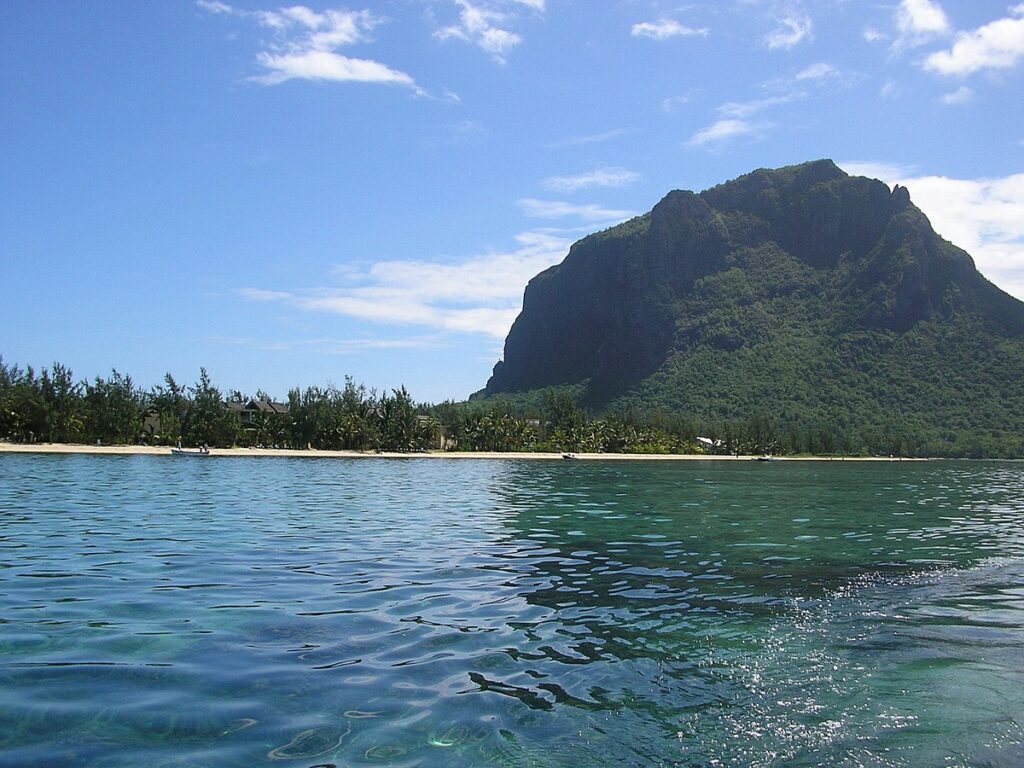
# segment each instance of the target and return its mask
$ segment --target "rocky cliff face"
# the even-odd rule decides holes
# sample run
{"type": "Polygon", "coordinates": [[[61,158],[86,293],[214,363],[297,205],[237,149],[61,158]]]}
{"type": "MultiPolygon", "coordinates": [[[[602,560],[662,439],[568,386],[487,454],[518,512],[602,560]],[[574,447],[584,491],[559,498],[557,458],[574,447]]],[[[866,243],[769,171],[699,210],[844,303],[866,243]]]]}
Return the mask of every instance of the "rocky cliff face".
{"type": "MultiPolygon", "coordinates": [[[[504,360],[496,365],[484,394],[525,391],[555,385],[585,383],[591,404],[606,404],[631,393],[651,392],[650,378],[659,379],[658,392],[667,392],[666,378],[696,375],[680,372],[704,359],[701,376],[714,376],[717,369],[706,364],[709,355],[723,365],[720,353],[766,358],[762,375],[769,376],[773,357],[807,337],[843,356],[866,334],[890,345],[919,325],[970,318],[982,334],[1015,339],[1024,334],[1024,305],[993,286],[976,271],[971,257],[937,235],[905,189],[846,174],[828,159],[772,170],[760,170],[697,194],[686,191],[671,191],[649,213],[575,243],[564,261],[536,276],[526,287],[523,310],[506,339],[504,360]]],[[[690,402],[681,394],[663,405],[681,407],[690,402]]],[[[841,358],[832,373],[844,371],[841,358]]]]}

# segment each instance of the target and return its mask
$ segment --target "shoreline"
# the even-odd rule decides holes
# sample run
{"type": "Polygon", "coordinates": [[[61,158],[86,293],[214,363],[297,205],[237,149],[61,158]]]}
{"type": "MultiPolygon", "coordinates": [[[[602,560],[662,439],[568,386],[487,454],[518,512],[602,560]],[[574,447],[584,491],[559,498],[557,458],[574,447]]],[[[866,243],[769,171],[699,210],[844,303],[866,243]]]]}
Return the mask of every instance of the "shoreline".
{"type": "MultiPolygon", "coordinates": [[[[441,459],[536,460],[542,461],[563,460],[563,453],[515,452],[454,452],[438,451],[403,453],[399,452],[371,452],[338,450],[242,448],[210,448],[209,457],[331,458],[356,459],[441,459]]],[[[0,442],[0,453],[20,454],[24,453],[147,456],[172,456],[170,446],[153,446],[135,445],[113,446],[55,443],[22,444],[0,442]]],[[[751,455],[659,454],[572,453],[576,460],[595,461],[750,461],[761,457],[751,455]]],[[[839,462],[843,461],[873,462],[929,461],[920,458],[828,456],[772,456],[771,462],[839,462]]]]}

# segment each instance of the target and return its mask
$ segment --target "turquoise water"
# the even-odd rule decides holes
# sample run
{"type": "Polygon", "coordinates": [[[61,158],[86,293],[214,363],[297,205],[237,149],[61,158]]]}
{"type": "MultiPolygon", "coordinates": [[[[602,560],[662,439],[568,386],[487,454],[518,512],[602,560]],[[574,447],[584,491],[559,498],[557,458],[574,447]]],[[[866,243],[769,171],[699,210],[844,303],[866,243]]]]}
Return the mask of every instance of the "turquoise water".
{"type": "Polygon", "coordinates": [[[622,463],[423,460],[207,459],[1,455],[0,460],[0,766],[907,766],[1018,766],[1024,764],[1024,465],[1008,463],[622,463]]]}

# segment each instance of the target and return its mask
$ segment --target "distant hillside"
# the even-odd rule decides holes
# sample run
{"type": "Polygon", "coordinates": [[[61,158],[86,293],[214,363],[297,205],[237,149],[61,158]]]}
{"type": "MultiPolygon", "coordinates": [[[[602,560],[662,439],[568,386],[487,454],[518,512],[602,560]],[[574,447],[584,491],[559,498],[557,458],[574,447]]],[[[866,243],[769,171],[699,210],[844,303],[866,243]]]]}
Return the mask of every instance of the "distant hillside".
{"type": "Polygon", "coordinates": [[[938,236],[905,189],[846,174],[829,160],[770,170],[759,170],[697,194],[687,191],[671,191],[649,213],[574,243],[564,261],[534,277],[526,288],[523,310],[506,339],[505,352],[482,394],[489,396],[574,384],[590,409],[665,409],[702,420],[766,417],[790,423],[832,423],[858,434],[897,428],[938,446],[994,440],[1024,445],[1024,305],[984,279],[968,254],[938,236]]]}

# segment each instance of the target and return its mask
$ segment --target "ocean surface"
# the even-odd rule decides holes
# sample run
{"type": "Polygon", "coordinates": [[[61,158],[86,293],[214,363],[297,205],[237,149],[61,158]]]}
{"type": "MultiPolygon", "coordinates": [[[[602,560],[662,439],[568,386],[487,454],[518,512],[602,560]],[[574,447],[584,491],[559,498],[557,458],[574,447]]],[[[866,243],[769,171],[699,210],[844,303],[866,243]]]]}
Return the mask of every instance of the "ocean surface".
{"type": "Polygon", "coordinates": [[[924,463],[593,462],[282,459],[0,455],[0,766],[600,766],[1024,766],[1024,464],[939,461],[924,463]]]}

